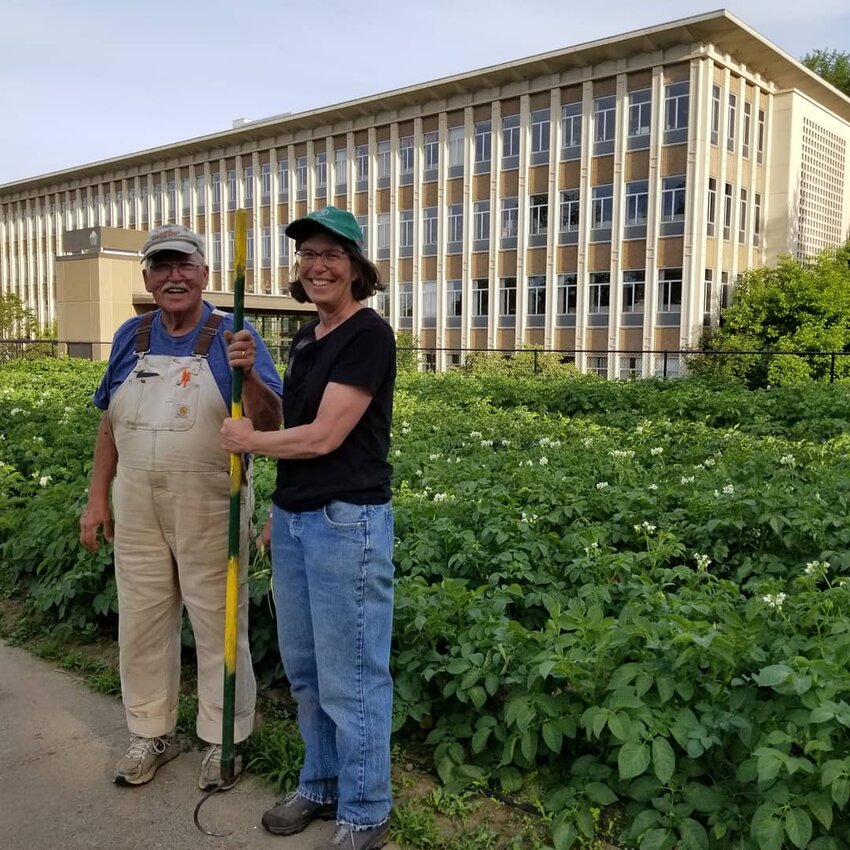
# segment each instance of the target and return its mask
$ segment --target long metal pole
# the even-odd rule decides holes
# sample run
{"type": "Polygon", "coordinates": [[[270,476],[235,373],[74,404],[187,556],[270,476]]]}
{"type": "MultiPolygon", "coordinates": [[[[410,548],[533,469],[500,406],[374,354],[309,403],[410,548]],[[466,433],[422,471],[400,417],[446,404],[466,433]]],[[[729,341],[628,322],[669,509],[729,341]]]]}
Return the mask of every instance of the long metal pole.
{"type": "MultiPolygon", "coordinates": [[[[240,453],[230,453],[230,490],[229,539],[226,590],[225,623],[224,672],[221,776],[225,786],[233,780],[235,760],[234,749],[235,703],[238,608],[242,476],[243,460],[240,453]]],[[[235,264],[233,333],[242,330],[244,322],[244,303],[247,227],[247,214],[245,210],[235,212],[235,237],[234,242],[235,264]]],[[[242,416],[243,368],[232,367],[232,387],[231,418],[239,420],[242,416]]]]}

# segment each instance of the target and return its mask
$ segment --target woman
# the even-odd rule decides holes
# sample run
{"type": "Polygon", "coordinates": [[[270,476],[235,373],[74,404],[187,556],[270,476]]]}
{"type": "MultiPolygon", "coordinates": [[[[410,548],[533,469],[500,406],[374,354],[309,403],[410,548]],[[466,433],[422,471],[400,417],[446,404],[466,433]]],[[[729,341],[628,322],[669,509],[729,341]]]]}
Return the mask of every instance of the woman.
{"type": "Polygon", "coordinates": [[[387,819],[391,808],[389,743],[391,724],[392,688],[389,666],[393,597],[391,468],[387,461],[396,365],[395,340],[388,323],[361,302],[382,288],[377,268],[362,254],[363,235],[352,213],[328,207],[289,223],[285,234],[295,240],[298,263],[291,291],[296,300],[315,304],[319,319],[303,326],[293,338],[284,383],[284,430],[272,433],[255,431],[250,421],[227,419],[222,430],[222,446],[230,452],[250,452],[279,458],[272,519],[271,546],[279,641],[284,669],[298,705],[298,721],[306,752],[297,790],[263,815],[263,824],[271,833],[287,835],[302,831],[312,820],[336,818],[338,828],[334,839],[317,844],[315,850],[373,850],[388,842],[387,819]]]}

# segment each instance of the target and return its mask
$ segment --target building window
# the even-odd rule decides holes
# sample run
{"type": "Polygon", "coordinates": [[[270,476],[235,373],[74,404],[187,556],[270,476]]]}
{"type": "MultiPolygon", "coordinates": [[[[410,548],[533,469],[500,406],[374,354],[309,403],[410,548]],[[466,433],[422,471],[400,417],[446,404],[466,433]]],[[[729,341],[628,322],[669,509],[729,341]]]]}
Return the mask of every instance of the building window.
{"type": "Polygon", "coordinates": [[[518,197],[502,198],[501,205],[501,236],[503,239],[510,238],[516,238],[518,234],[518,197]]]}
{"type": "Polygon", "coordinates": [[[360,228],[363,235],[363,249],[364,253],[368,251],[368,244],[369,246],[368,237],[369,230],[368,221],[368,216],[364,215],[356,216],[356,220],[360,228]]]}
{"type": "Polygon", "coordinates": [[[401,210],[400,215],[399,247],[405,249],[413,247],[413,210],[401,210]]]}
{"type": "Polygon", "coordinates": [[[244,204],[248,206],[253,204],[253,166],[247,166],[243,172],[244,204]]]}
{"type": "Polygon", "coordinates": [[[743,121],[742,148],[742,153],[745,158],[749,158],[750,151],[752,128],[752,104],[749,100],[744,102],[743,121]]]}
{"type": "Polygon", "coordinates": [[[489,163],[491,159],[491,148],[492,144],[491,121],[483,121],[475,124],[475,163],[489,163]]]}
{"type": "Polygon", "coordinates": [[[472,315],[478,317],[487,317],[489,309],[489,282],[487,278],[478,278],[472,280],[472,315]]]}
{"type": "Polygon", "coordinates": [[[727,271],[721,272],[720,287],[720,294],[719,307],[721,312],[729,307],[731,303],[731,286],[729,280],[729,275],[727,271]]]}
{"type": "Polygon", "coordinates": [[[708,327],[711,323],[712,305],[712,299],[713,269],[705,269],[703,301],[704,308],[703,325],[708,327]]]}
{"type": "Polygon", "coordinates": [[[603,378],[607,378],[608,372],[608,355],[595,355],[587,357],[587,368],[589,374],[595,374],[599,377],[603,378]]]}
{"type": "Polygon", "coordinates": [[[588,314],[608,314],[610,305],[610,272],[592,272],[589,277],[589,299],[588,314]]]}
{"type": "Polygon", "coordinates": [[[516,314],[516,301],[517,289],[515,277],[505,277],[500,279],[499,290],[499,316],[512,316],[516,314]]]}
{"type": "Polygon", "coordinates": [[[489,200],[475,202],[473,212],[473,219],[474,241],[481,242],[489,240],[490,226],[490,204],[489,200]]]}
{"type": "Polygon", "coordinates": [[[659,312],[681,312],[682,281],[682,268],[667,268],[659,270],[659,312]]]}
{"type": "Polygon", "coordinates": [[[545,194],[532,194],[530,200],[530,227],[529,234],[532,236],[546,235],[548,224],[548,196],[545,194]]]}
{"type": "MultiPolygon", "coordinates": [[[[182,209],[184,215],[189,215],[191,208],[191,180],[186,176],[181,182],[182,209]]],[[[121,203],[122,193],[118,191],[117,195],[119,216],[121,213],[122,207],[121,203]]]]}
{"type": "Polygon", "coordinates": [[[648,204],[648,180],[631,181],[626,184],[626,191],[625,226],[645,226],[647,222],[648,204]]]}
{"type": "Polygon", "coordinates": [[[731,238],[732,205],[733,203],[733,188],[731,183],[725,183],[724,190],[724,217],[723,221],[724,231],[723,239],[727,240],[731,238]]]}
{"type": "Polygon", "coordinates": [[[684,221],[685,215],[686,176],[665,177],[662,181],[662,222],[684,221]]]}
{"type": "Polygon", "coordinates": [[[519,156],[520,130],[519,125],[520,119],[520,115],[513,115],[502,118],[502,151],[503,167],[505,167],[505,161],[519,156]]]}
{"type": "MultiPolygon", "coordinates": [[[[167,183],[168,205],[168,211],[170,215],[176,217],[177,207],[176,184],[175,180],[169,180],[167,183]]],[[[105,204],[106,208],[109,209],[111,205],[111,197],[109,193],[106,193],[105,204]]]]}
{"type": "Polygon", "coordinates": [[[613,184],[605,184],[607,185],[596,186],[592,188],[591,220],[593,229],[606,229],[612,227],[613,199],[613,184]]]}
{"type": "Polygon", "coordinates": [[[651,89],[636,90],[629,93],[628,112],[629,117],[628,126],[628,137],[646,136],[650,134],[651,122],[651,89]]]}
{"type": "Polygon", "coordinates": [[[271,260],[271,227],[263,227],[261,230],[261,258],[262,266],[266,267],[270,266],[271,260]]]}
{"type": "Polygon", "coordinates": [[[453,318],[462,316],[462,281],[458,279],[453,279],[446,282],[446,311],[447,317],[453,318]]]}
{"type": "Polygon", "coordinates": [[[616,100],[614,96],[607,96],[594,99],[594,124],[595,130],[594,137],[596,142],[613,141],[615,133],[616,100]]]}
{"type": "Polygon", "coordinates": [[[764,151],[766,114],[764,109],[758,109],[758,116],[757,139],[757,162],[762,164],[764,151]]]}
{"type": "Polygon", "coordinates": [[[399,283],[399,314],[401,318],[412,318],[413,314],[413,303],[412,282],[399,283]]]}
{"type": "Polygon", "coordinates": [[[645,270],[641,269],[639,270],[627,270],[623,272],[623,294],[622,313],[643,313],[645,300],[645,270]]]}
{"type": "Polygon", "coordinates": [[[737,96],[730,92],[728,98],[728,116],[727,139],[727,151],[734,152],[735,146],[735,138],[737,114],[737,96]]]}
{"type": "Polygon", "coordinates": [[[436,246],[437,242],[438,221],[437,210],[436,206],[423,209],[423,245],[428,246],[436,246]]]}
{"type": "Polygon", "coordinates": [[[437,310],[437,286],[436,281],[424,281],[422,285],[422,315],[423,319],[432,319],[436,318],[437,310]]]}
{"type": "Polygon", "coordinates": [[[457,168],[462,168],[464,164],[464,126],[456,126],[448,128],[448,164],[450,169],[457,168]]]}
{"type": "Polygon", "coordinates": [[[528,316],[538,316],[545,315],[546,311],[546,279],[545,275],[530,275],[527,280],[528,286],[528,316]]]}
{"type": "Polygon", "coordinates": [[[334,150],[334,173],[335,185],[338,191],[345,188],[347,184],[347,148],[338,148],[334,150]]]}
{"type": "Polygon", "coordinates": [[[559,228],[561,232],[577,231],[579,227],[580,201],[580,193],[579,189],[569,189],[561,191],[560,212],[560,219],[559,228]]]}
{"type": "Polygon", "coordinates": [[[428,172],[437,170],[439,163],[439,135],[437,131],[429,132],[424,135],[424,170],[428,172]]]}
{"type": "Polygon", "coordinates": [[[377,178],[380,180],[389,180],[391,172],[391,144],[389,140],[378,142],[377,147],[377,178]]]}
{"type": "Polygon", "coordinates": [[[254,246],[254,228],[250,225],[247,230],[246,253],[246,268],[254,268],[254,253],[255,255],[254,246]]]}
{"type": "Polygon", "coordinates": [[[561,141],[562,149],[575,148],[580,148],[582,139],[582,103],[579,101],[571,103],[563,104],[561,112],[561,141]]]}
{"type": "Polygon", "coordinates": [[[356,166],[356,182],[359,184],[367,181],[369,172],[369,162],[368,145],[360,145],[355,148],[356,166]]]}
{"type": "Polygon", "coordinates": [[[719,141],[720,119],[721,95],[721,87],[715,83],[712,87],[711,116],[711,144],[717,145],[719,141]]]}
{"type": "Polygon", "coordinates": [[[550,145],[550,110],[547,108],[536,110],[531,114],[531,155],[548,153],[550,145]]]}
{"type": "Polygon", "coordinates": [[[212,235],[212,250],[213,270],[218,271],[221,269],[222,257],[222,249],[221,232],[214,232],[212,235]]]}
{"type": "Polygon", "coordinates": [[[748,194],[747,189],[741,188],[740,192],[739,219],[739,229],[738,240],[741,244],[745,243],[746,238],[748,194]]]}
{"type": "Polygon", "coordinates": [[[458,244],[463,243],[463,204],[453,204],[448,207],[448,242],[458,244]]]}
{"type": "Polygon", "coordinates": [[[759,193],[755,193],[754,198],[753,221],[754,245],[760,245],[761,225],[761,196],[759,193]]]}
{"type": "Polygon", "coordinates": [[[689,82],[680,82],[665,86],[665,131],[683,130],[687,129],[689,121],[689,82]]]}
{"type": "Polygon", "coordinates": [[[557,310],[557,315],[567,315],[576,313],[577,299],[577,276],[573,273],[563,273],[558,275],[557,280],[556,298],[557,310]]]}
{"type": "Polygon", "coordinates": [[[327,156],[326,152],[319,152],[315,154],[315,168],[316,190],[325,190],[327,186],[327,156]]]}
{"type": "Polygon", "coordinates": [[[377,213],[377,250],[380,252],[389,252],[390,244],[390,213],[377,213]]]}
{"type": "Polygon", "coordinates": [[[289,240],[285,233],[286,225],[278,225],[278,249],[280,265],[288,265],[289,251],[289,240]]]}
{"type": "Polygon", "coordinates": [[[270,201],[271,191],[271,167],[270,163],[263,163],[261,166],[261,184],[262,202],[264,205],[268,205],[270,201]]]}
{"type": "Polygon", "coordinates": [[[296,170],[295,174],[296,182],[296,191],[298,192],[299,196],[307,192],[307,179],[308,175],[307,166],[307,156],[301,156],[296,159],[296,170]]]}
{"type": "Polygon", "coordinates": [[[414,140],[412,136],[407,136],[400,139],[399,153],[400,161],[400,175],[412,174],[414,169],[414,140]]]}
{"type": "Polygon", "coordinates": [[[236,170],[228,170],[227,173],[228,208],[232,210],[236,208],[237,202],[237,185],[236,170]]]}
{"type": "Polygon", "coordinates": [[[282,202],[287,200],[289,191],[289,173],[288,160],[285,159],[278,162],[278,200],[282,202]]]}
{"type": "Polygon", "coordinates": [[[715,232],[717,196],[717,183],[716,178],[710,177],[708,181],[707,216],[707,235],[714,236],[715,232]]]}

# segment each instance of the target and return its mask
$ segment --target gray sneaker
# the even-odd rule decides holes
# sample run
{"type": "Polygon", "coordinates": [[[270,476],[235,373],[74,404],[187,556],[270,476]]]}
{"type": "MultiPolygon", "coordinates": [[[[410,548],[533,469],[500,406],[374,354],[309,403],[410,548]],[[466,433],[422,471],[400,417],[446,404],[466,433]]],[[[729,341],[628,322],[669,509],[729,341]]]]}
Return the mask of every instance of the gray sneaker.
{"type": "Polygon", "coordinates": [[[129,749],[116,765],[114,779],[115,784],[126,786],[134,786],[144,784],[152,780],[160,767],[176,757],[180,751],[173,736],[169,735],[152,738],[146,738],[133,733],[129,749]]]}
{"type": "Polygon", "coordinates": [[[265,812],[262,818],[262,824],[270,832],[277,835],[292,835],[300,832],[316,819],[331,820],[336,819],[337,809],[337,802],[326,804],[318,803],[304,797],[296,792],[292,792],[271,809],[265,812]]]}
{"type": "Polygon", "coordinates": [[[388,823],[368,829],[355,831],[343,826],[338,827],[336,832],[332,838],[325,840],[314,846],[313,850],[377,850],[385,845],[389,839],[389,830],[388,823]]]}
{"type": "Polygon", "coordinates": [[[234,757],[234,777],[226,783],[221,784],[221,768],[222,746],[218,744],[213,744],[208,749],[203,759],[199,779],[199,788],[204,791],[209,790],[216,786],[220,785],[221,790],[229,790],[238,782],[242,771],[242,757],[236,753],[234,757]]]}

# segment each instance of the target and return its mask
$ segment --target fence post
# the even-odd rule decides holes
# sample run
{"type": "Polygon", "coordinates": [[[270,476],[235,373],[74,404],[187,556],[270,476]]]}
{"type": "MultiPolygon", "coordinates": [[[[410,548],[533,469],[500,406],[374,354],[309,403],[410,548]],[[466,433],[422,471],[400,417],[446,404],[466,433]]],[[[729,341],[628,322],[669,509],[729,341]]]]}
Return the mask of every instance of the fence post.
{"type": "Polygon", "coordinates": [[[666,380],[668,376],[668,351],[664,349],[663,354],[663,376],[666,380]]]}
{"type": "Polygon", "coordinates": [[[836,353],[831,351],[830,376],[830,383],[834,383],[835,377],[836,353]]]}
{"type": "Polygon", "coordinates": [[[533,369],[535,375],[539,373],[538,356],[538,350],[533,348],[534,360],[534,365],[533,369]]]}

